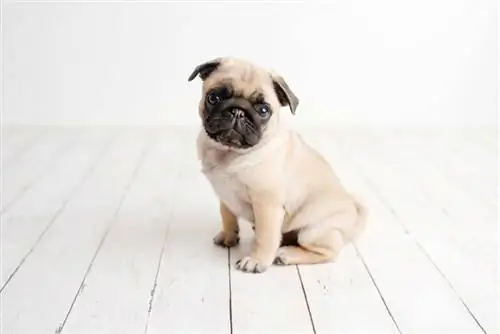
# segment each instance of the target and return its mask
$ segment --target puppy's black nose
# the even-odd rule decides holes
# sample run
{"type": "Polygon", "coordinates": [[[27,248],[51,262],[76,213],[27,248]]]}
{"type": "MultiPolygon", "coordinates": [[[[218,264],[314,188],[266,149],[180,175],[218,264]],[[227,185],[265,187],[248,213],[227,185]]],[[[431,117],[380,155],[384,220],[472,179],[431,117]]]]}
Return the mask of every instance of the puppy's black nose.
{"type": "Polygon", "coordinates": [[[231,109],[231,113],[234,117],[239,118],[243,117],[244,115],[244,111],[240,109],[236,108],[232,108],[234,109],[231,109]]]}

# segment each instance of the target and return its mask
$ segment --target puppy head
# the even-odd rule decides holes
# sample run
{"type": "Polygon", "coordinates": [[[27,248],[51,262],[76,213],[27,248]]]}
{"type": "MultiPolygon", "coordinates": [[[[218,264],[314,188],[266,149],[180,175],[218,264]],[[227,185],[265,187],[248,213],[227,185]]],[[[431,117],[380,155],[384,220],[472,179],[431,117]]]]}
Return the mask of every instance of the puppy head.
{"type": "Polygon", "coordinates": [[[294,115],[299,101],[282,77],[272,73],[251,63],[242,60],[231,58],[219,58],[201,64],[195,68],[188,80],[191,81],[199,75],[203,82],[203,93],[199,105],[199,114],[206,132],[210,138],[226,146],[238,149],[246,149],[257,145],[265,135],[272,135],[279,119],[279,109],[284,106],[288,106],[294,115]]]}

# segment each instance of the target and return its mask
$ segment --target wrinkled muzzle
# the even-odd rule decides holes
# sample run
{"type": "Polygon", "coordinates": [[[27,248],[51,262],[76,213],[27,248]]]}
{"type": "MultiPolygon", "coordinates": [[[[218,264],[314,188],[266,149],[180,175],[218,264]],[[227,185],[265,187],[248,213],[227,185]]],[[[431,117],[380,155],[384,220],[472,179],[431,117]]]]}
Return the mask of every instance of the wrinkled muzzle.
{"type": "Polygon", "coordinates": [[[253,146],[258,143],[260,136],[252,121],[250,116],[244,109],[236,107],[230,107],[223,110],[207,115],[204,121],[204,127],[209,136],[213,139],[228,146],[240,148],[247,148],[253,146]]]}

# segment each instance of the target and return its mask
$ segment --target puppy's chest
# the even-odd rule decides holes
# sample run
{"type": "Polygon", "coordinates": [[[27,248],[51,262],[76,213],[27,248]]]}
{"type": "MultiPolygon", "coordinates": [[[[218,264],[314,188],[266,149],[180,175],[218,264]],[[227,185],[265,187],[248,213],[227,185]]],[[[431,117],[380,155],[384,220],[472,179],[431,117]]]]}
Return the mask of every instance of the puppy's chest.
{"type": "Polygon", "coordinates": [[[234,214],[249,221],[253,221],[254,220],[252,208],[247,188],[238,176],[239,175],[223,165],[209,168],[204,168],[203,172],[205,176],[209,181],[218,197],[219,197],[234,214]]]}

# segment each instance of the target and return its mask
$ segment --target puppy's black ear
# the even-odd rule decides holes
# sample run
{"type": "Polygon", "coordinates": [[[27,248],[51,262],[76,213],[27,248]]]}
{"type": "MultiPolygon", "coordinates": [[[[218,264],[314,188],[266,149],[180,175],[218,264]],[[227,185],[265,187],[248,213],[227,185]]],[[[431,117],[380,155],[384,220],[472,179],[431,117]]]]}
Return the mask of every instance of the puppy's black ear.
{"type": "Polygon", "coordinates": [[[211,73],[217,69],[221,62],[221,61],[218,57],[217,59],[211,60],[202,64],[198,65],[193,71],[189,77],[187,81],[191,81],[199,75],[202,80],[205,80],[211,73]]]}
{"type": "Polygon", "coordinates": [[[295,115],[297,107],[299,103],[299,99],[292,91],[284,79],[284,78],[278,75],[272,75],[273,85],[274,85],[274,89],[280,102],[282,106],[289,106],[290,109],[293,115],[295,115]]]}

